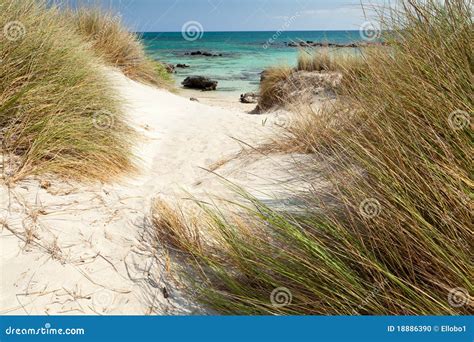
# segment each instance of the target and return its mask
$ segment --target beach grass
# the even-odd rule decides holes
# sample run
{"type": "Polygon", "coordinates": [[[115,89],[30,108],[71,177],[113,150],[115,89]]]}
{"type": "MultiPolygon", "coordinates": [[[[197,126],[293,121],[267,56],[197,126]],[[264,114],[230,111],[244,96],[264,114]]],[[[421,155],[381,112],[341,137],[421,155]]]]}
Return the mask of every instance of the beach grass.
{"type": "Polygon", "coordinates": [[[170,86],[170,76],[162,67],[162,65],[150,59],[146,54],[142,43],[137,34],[129,31],[123,24],[119,16],[111,12],[107,12],[99,8],[81,7],[75,10],[70,9],[64,12],[67,18],[74,26],[78,34],[85,38],[91,45],[92,50],[109,65],[118,68],[127,76],[132,79],[143,82],[164,87],[170,86]]]}
{"type": "Polygon", "coordinates": [[[59,8],[41,1],[26,0],[22,1],[1,1],[0,26],[3,33],[0,37],[0,106],[3,110],[0,115],[0,125],[2,153],[12,164],[7,176],[13,180],[32,174],[56,173],[62,177],[89,180],[108,180],[134,169],[131,153],[131,149],[134,133],[125,121],[121,103],[112,84],[108,80],[103,62],[91,49],[89,43],[76,33],[59,8]]]}
{"type": "Polygon", "coordinates": [[[298,57],[296,70],[301,71],[317,72],[330,71],[341,72],[348,71],[357,67],[363,62],[361,55],[346,53],[330,52],[328,48],[321,49],[304,49],[300,50],[298,57]]]}
{"type": "MultiPolygon", "coordinates": [[[[294,69],[288,66],[271,67],[264,71],[264,77],[260,84],[259,110],[266,111],[279,106],[292,106],[296,103],[301,102],[299,98],[292,98],[297,94],[315,87],[317,84],[332,91],[342,95],[350,82],[354,79],[363,77],[366,66],[366,61],[362,54],[356,54],[331,52],[326,48],[321,49],[303,49],[299,51],[297,65],[294,69]],[[315,74],[312,80],[308,73],[316,73],[324,76],[317,79],[315,74]],[[333,74],[340,74],[342,78],[339,79],[333,74]]],[[[382,49],[380,47],[367,47],[366,50],[382,49]]]]}
{"type": "Polygon", "coordinates": [[[364,77],[354,77],[346,89],[346,98],[335,106],[323,109],[324,114],[314,121],[315,113],[308,110],[306,130],[322,125],[327,133],[322,136],[300,132],[292,138],[312,154],[311,161],[299,167],[332,185],[325,190],[309,181],[309,188],[314,190],[300,198],[301,206],[295,213],[281,212],[271,208],[237,188],[244,201],[234,209],[237,214],[228,214],[225,209],[199,204],[206,218],[197,224],[179,212],[168,221],[166,213],[156,225],[159,235],[186,243],[174,244],[174,250],[194,272],[188,272],[192,295],[212,309],[225,314],[316,315],[353,315],[357,314],[410,315],[474,314],[474,272],[472,254],[474,248],[472,204],[474,185],[472,178],[472,74],[474,67],[472,56],[472,19],[469,1],[453,0],[444,2],[428,1],[403,1],[401,6],[382,19],[391,49],[379,49],[367,55],[364,77]],[[205,231],[205,235],[190,240],[190,233],[205,231]],[[336,120],[337,124],[324,125],[324,118],[336,120]],[[208,241],[204,249],[194,241],[208,241]]]}
{"type": "Polygon", "coordinates": [[[260,109],[265,110],[274,106],[279,103],[282,103],[286,97],[286,95],[283,90],[280,86],[280,82],[287,80],[290,75],[292,74],[293,70],[290,66],[275,66],[264,71],[264,73],[260,84],[259,97],[259,102],[258,104],[260,109]]]}

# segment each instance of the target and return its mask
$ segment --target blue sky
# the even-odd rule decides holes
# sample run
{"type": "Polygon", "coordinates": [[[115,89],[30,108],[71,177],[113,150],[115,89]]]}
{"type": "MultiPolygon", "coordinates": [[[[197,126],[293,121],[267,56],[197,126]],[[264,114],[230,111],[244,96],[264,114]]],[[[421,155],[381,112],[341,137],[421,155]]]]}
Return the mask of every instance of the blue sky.
{"type": "MultiPolygon", "coordinates": [[[[121,14],[125,22],[132,30],[141,31],[180,31],[184,23],[191,21],[198,21],[206,31],[275,31],[280,29],[291,30],[343,30],[358,29],[361,23],[366,21],[361,7],[360,0],[91,0],[69,0],[73,4],[99,4],[103,7],[112,9],[121,14]]],[[[382,0],[371,0],[373,4],[382,0]]]]}

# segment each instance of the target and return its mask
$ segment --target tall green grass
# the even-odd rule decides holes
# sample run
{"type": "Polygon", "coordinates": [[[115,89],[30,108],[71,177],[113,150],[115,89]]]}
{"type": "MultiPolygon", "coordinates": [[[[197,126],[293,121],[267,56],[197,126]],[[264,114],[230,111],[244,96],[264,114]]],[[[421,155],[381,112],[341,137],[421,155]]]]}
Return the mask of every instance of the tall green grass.
{"type": "Polygon", "coordinates": [[[23,1],[2,0],[0,14],[0,93],[0,108],[9,103],[15,103],[0,114],[0,122],[2,153],[16,163],[8,176],[14,180],[31,174],[55,172],[64,177],[107,180],[134,169],[131,157],[131,144],[134,134],[125,121],[121,103],[112,84],[108,80],[103,67],[103,62],[74,30],[59,9],[42,1],[27,0],[23,1]]]}
{"type": "MultiPolygon", "coordinates": [[[[194,268],[189,281],[199,300],[217,311],[228,314],[392,314],[411,315],[474,314],[474,269],[472,255],[474,240],[472,205],[474,194],[472,147],[473,138],[471,120],[473,101],[472,75],[474,68],[472,49],[473,26],[469,1],[428,1],[403,1],[399,10],[394,10],[383,21],[389,30],[390,50],[377,50],[366,56],[367,66],[363,78],[355,77],[350,83],[345,101],[325,110],[327,118],[337,119],[338,124],[327,125],[323,140],[317,135],[294,134],[292,138],[314,154],[313,162],[300,167],[332,185],[327,189],[321,189],[320,183],[309,183],[316,190],[301,198],[302,205],[296,214],[280,213],[240,191],[247,204],[239,206],[237,215],[203,206],[207,219],[196,225],[180,213],[160,216],[155,220],[157,239],[166,244],[172,230],[174,242],[181,235],[178,255],[194,268]],[[197,228],[201,236],[191,239],[197,228]]],[[[325,125],[322,119],[313,121],[314,126],[325,125]]],[[[307,130],[313,113],[308,112],[307,130]]]]}

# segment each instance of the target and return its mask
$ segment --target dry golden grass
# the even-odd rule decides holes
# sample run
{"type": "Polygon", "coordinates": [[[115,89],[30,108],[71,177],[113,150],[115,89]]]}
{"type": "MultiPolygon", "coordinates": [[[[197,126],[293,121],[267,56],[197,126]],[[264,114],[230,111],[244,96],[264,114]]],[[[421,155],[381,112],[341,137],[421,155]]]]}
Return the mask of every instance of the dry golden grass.
{"type": "Polygon", "coordinates": [[[334,51],[332,52],[325,48],[321,49],[314,49],[310,50],[306,49],[300,51],[297,64],[297,70],[301,71],[301,70],[313,72],[331,71],[342,72],[348,71],[357,67],[363,62],[363,58],[359,55],[356,55],[356,50],[353,50],[351,55],[349,51],[343,53],[334,51]]]}
{"type": "Polygon", "coordinates": [[[264,71],[264,76],[261,82],[260,87],[260,96],[258,105],[261,110],[265,110],[272,107],[276,104],[281,103],[286,98],[285,94],[279,86],[279,83],[286,80],[292,73],[293,71],[290,67],[283,66],[279,67],[273,67],[268,69],[264,71]]]}
{"type": "MultiPolygon", "coordinates": [[[[473,26],[469,2],[461,0],[435,1],[410,1],[384,20],[391,32],[387,38],[391,50],[375,50],[367,56],[367,67],[362,78],[353,78],[346,90],[347,101],[320,114],[308,112],[303,126],[294,129],[293,142],[314,154],[314,161],[305,165],[305,170],[333,184],[329,191],[314,190],[305,196],[301,212],[290,214],[274,210],[242,192],[243,199],[252,204],[238,207],[250,218],[243,224],[219,209],[206,209],[214,223],[209,226],[221,248],[219,258],[205,251],[193,252],[187,260],[201,276],[191,286],[199,292],[198,300],[225,314],[309,314],[450,315],[455,314],[472,315],[474,311],[474,268],[472,262],[474,243],[472,200],[474,192],[472,147],[473,77],[474,64],[472,57],[473,26]],[[280,291],[282,302],[276,302],[275,291],[280,291]],[[336,124],[325,120],[337,117],[336,124]]],[[[310,181],[308,188],[321,189],[310,181]]]]}
{"type": "Polygon", "coordinates": [[[138,81],[166,87],[170,85],[169,79],[165,69],[158,63],[146,56],[143,45],[136,34],[128,31],[121,21],[120,17],[111,13],[103,11],[97,8],[78,8],[80,9],[66,11],[66,17],[72,23],[78,34],[91,44],[92,50],[100,57],[110,65],[118,68],[127,76],[138,81]]]}
{"type": "MultiPolygon", "coordinates": [[[[363,77],[364,71],[367,67],[366,62],[362,55],[357,55],[346,53],[329,52],[329,49],[301,50],[298,59],[298,64],[296,68],[284,67],[276,67],[270,68],[264,72],[265,77],[260,84],[260,89],[259,110],[268,110],[277,106],[292,106],[303,101],[296,99],[291,99],[297,94],[302,94],[306,91],[310,93],[312,88],[321,87],[342,94],[352,80],[363,77]],[[341,74],[340,79],[336,74],[341,74]],[[307,73],[313,73],[313,77],[307,73]]],[[[365,49],[369,50],[380,49],[382,47],[374,47],[365,49]]]]}
{"type": "Polygon", "coordinates": [[[125,121],[121,103],[101,66],[101,60],[97,58],[80,36],[76,34],[61,14],[60,10],[41,1],[27,0],[23,1],[3,1],[0,16],[0,28],[9,34],[0,34],[0,132],[2,153],[10,160],[18,161],[7,176],[14,180],[33,173],[55,172],[62,176],[88,180],[93,179],[108,180],[134,169],[130,151],[134,134],[125,121]]]}
{"type": "Polygon", "coordinates": [[[162,244],[166,244],[178,250],[185,251],[191,250],[196,251],[202,250],[201,237],[196,226],[197,218],[191,215],[185,215],[179,207],[172,207],[167,203],[162,200],[154,200],[152,211],[152,222],[154,226],[154,237],[162,244]]]}
{"type": "Polygon", "coordinates": [[[291,110],[289,124],[284,127],[277,136],[270,141],[261,145],[257,150],[269,153],[295,153],[312,154],[317,150],[314,144],[317,140],[319,146],[325,146],[333,140],[337,132],[343,129],[345,122],[349,122],[355,115],[355,110],[347,105],[347,100],[342,101],[324,103],[317,107],[313,107],[302,103],[291,104],[287,107],[291,110]]]}

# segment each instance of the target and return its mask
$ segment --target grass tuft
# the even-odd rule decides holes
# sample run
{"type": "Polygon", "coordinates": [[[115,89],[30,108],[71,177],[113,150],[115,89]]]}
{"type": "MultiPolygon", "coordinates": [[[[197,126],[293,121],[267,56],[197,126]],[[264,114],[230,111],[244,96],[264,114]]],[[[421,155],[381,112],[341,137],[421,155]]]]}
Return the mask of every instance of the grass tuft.
{"type": "Polygon", "coordinates": [[[154,238],[162,244],[165,244],[178,250],[185,251],[191,249],[201,250],[202,248],[199,232],[196,226],[196,220],[193,216],[191,220],[181,211],[180,207],[172,207],[162,200],[155,200],[153,204],[152,213],[152,223],[155,227],[154,232],[154,238]]]}
{"type": "Polygon", "coordinates": [[[72,23],[78,34],[82,36],[90,44],[93,51],[108,64],[119,69],[127,76],[135,80],[155,85],[167,87],[170,82],[170,75],[164,71],[160,64],[146,56],[143,45],[136,33],[129,32],[122,22],[119,16],[109,12],[105,12],[96,8],[90,8],[82,7],[76,10],[70,10],[65,11],[67,19],[72,23]]]}
{"type": "Polygon", "coordinates": [[[22,1],[2,1],[0,15],[0,28],[9,34],[0,34],[0,109],[0,125],[2,154],[17,162],[8,176],[17,179],[32,174],[55,172],[64,177],[88,180],[108,180],[134,169],[131,153],[131,146],[134,134],[125,121],[121,101],[116,95],[116,91],[107,79],[101,60],[97,58],[80,36],[76,34],[58,8],[41,1],[26,0],[22,1]]]}
{"type": "Polygon", "coordinates": [[[355,49],[351,55],[349,52],[345,53],[339,53],[335,51],[331,52],[327,49],[315,49],[313,50],[301,50],[298,56],[298,58],[296,70],[300,71],[319,72],[327,72],[331,71],[336,72],[347,72],[357,67],[364,62],[361,55],[356,55],[355,49]]]}
{"type": "MultiPolygon", "coordinates": [[[[264,77],[261,82],[260,87],[260,92],[259,109],[264,110],[268,110],[278,106],[293,106],[298,103],[307,102],[313,95],[311,93],[316,89],[321,88],[328,92],[344,94],[344,89],[348,87],[350,82],[358,78],[363,78],[365,69],[367,68],[365,60],[362,55],[343,53],[331,52],[327,49],[306,49],[299,52],[297,67],[293,68],[287,67],[276,67],[270,68],[264,71],[264,77]]],[[[380,49],[381,47],[372,47],[365,50],[380,49]]]]}
{"type": "Polygon", "coordinates": [[[282,103],[286,97],[285,93],[280,86],[280,82],[287,80],[293,71],[290,67],[284,66],[274,67],[268,69],[264,71],[260,85],[260,94],[259,101],[258,105],[261,110],[265,110],[270,108],[274,106],[275,104],[282,103]]]}

